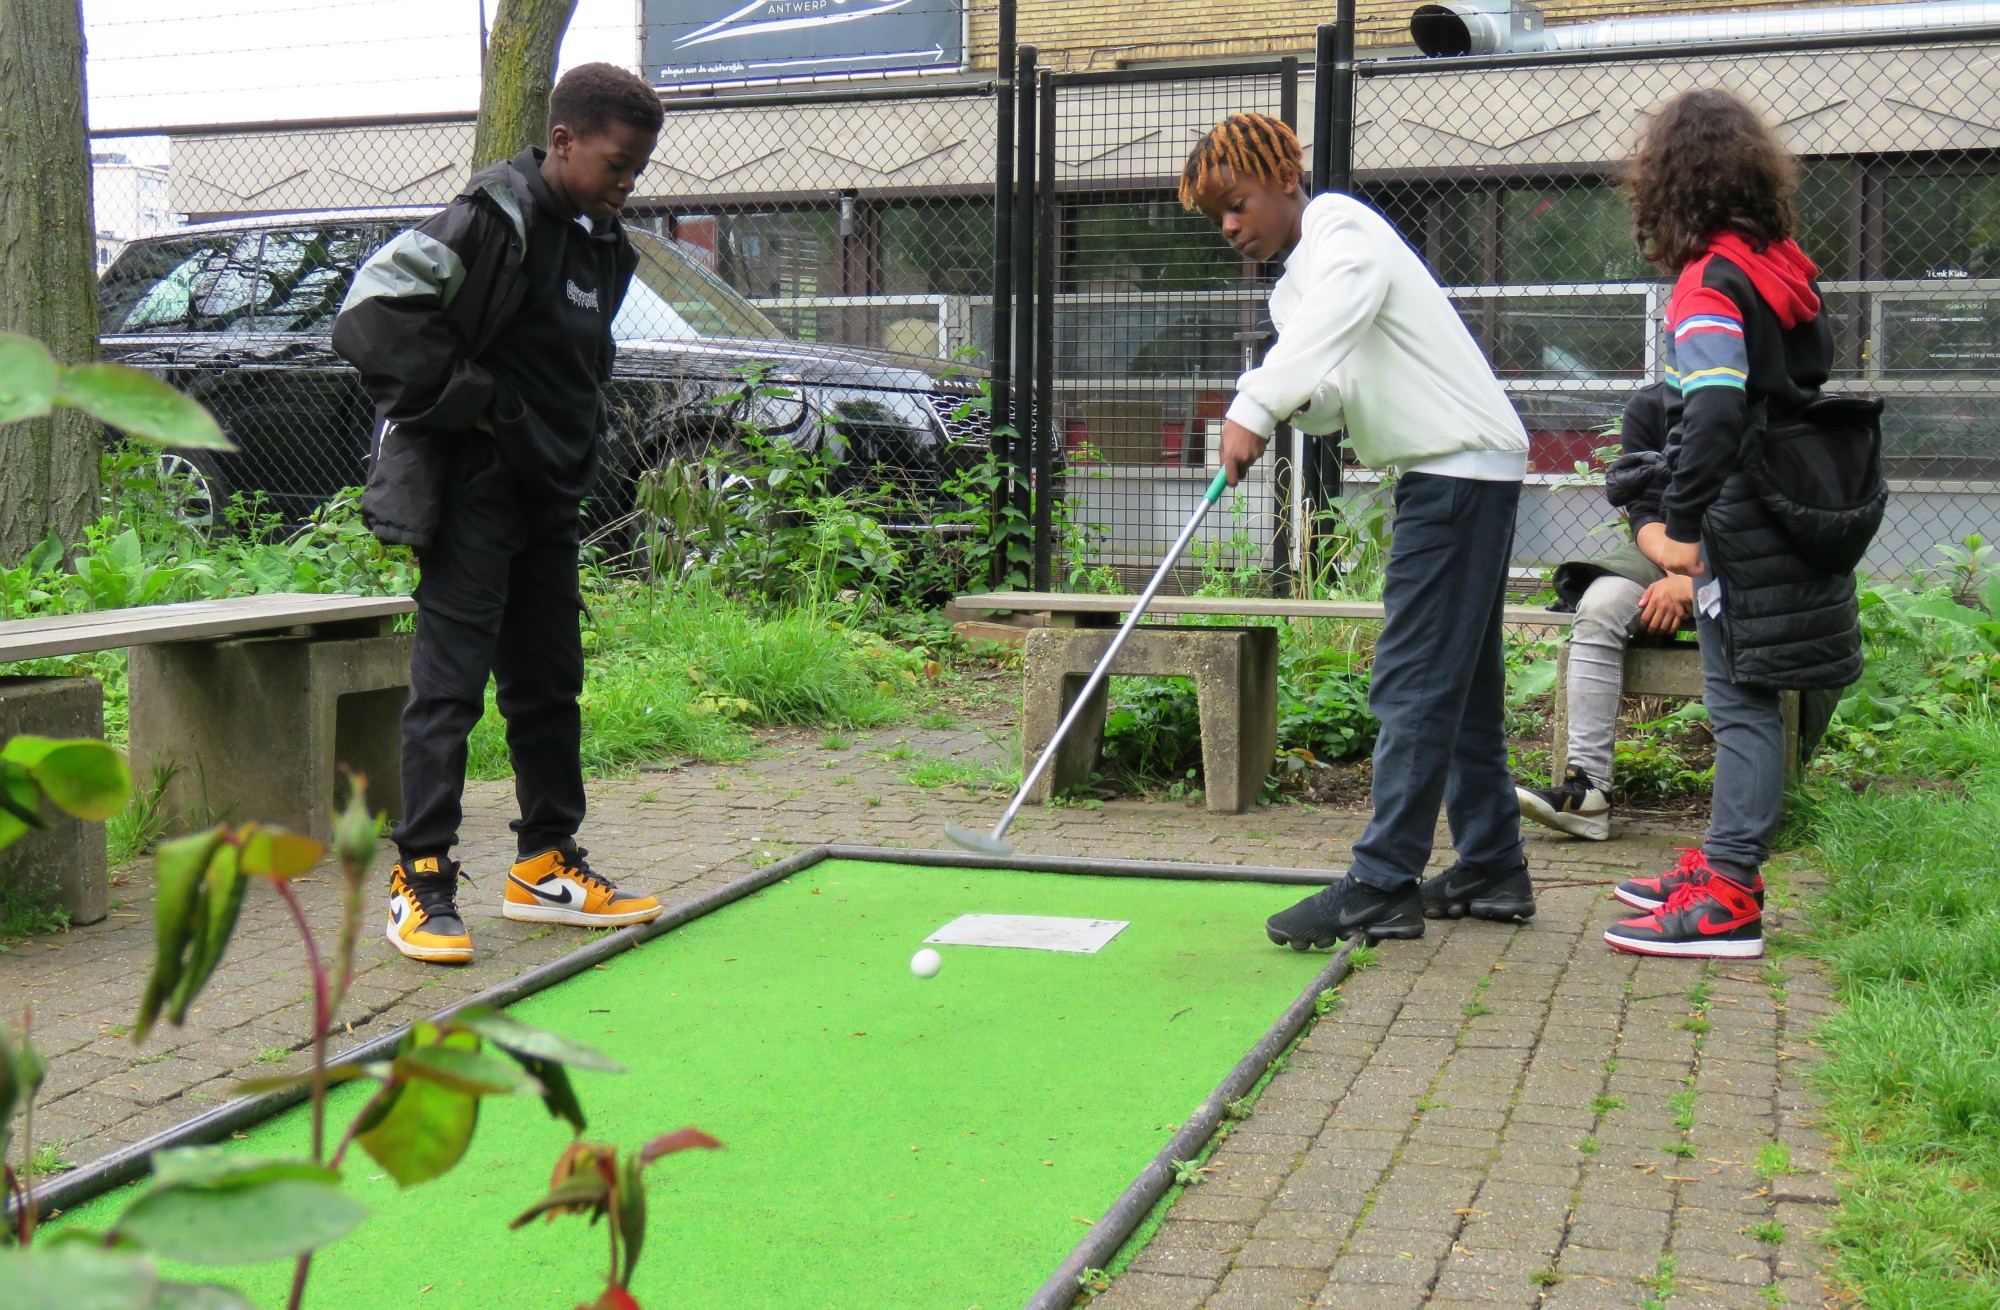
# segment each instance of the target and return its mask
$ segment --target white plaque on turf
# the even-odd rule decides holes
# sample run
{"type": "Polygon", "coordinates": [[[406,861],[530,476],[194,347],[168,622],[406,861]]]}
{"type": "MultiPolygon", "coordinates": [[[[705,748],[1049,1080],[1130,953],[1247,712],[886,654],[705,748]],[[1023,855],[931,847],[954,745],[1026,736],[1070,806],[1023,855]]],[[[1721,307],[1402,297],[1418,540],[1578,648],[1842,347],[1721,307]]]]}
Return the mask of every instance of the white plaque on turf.
{"type": "Polygon", "coordinates": [[[1096,953],[1127,926],[1129,921],[1022,915],[965,914],[947,924],[925,939],[925,943],[1027,949],[1077,953],[1096,953]]]}

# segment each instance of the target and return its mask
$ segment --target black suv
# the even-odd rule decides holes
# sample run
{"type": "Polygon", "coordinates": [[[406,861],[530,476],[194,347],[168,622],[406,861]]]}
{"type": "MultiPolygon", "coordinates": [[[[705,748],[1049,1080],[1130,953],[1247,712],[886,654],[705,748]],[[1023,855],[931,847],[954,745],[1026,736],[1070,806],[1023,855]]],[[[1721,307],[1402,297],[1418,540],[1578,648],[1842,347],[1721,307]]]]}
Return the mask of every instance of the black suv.
{"type": "MultiPolygon", "coordinates": [[[[354,371],[330,349],[331,326],[356,270],[376,248],[432,211],[401,210],[265,216],[197,225],[130,243],[99,280],[103,356],[156,373],[208,405],[239,451],[174,456],[192,519],[212,518],[234,493],[258,498],[286,520],[302,519],[341,489],[365,482],[373,410],[354,371]]],[[[914,357],[789,340],[760,310],[667,241],[633,230],[639,268],[613,328],[621,346],[608,395],[613,420],[601,474],[587,509],[587,531],[613,531],[628,518],[636,476],[664,460],[727,445],[736,418],[822,453],[840,485],[892,490],[908,516],[887,526],[915,531],[932,525],[948,475],[983,458],[990,435],[985,418],[966,404],[978,394],[977,373],[914,357]],[[762,376],[765,385],[727,411],[718,398],[745,392],[745,375],[762,376]]]]}

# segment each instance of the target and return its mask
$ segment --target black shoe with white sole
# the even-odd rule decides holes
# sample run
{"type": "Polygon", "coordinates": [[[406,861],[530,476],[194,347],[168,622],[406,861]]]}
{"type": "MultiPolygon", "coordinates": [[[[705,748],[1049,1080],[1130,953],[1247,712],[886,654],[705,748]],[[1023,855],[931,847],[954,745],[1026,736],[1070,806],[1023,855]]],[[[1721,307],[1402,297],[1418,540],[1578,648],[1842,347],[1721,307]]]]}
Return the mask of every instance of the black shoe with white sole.
{"type": "Polygon", "coordinates": [[[1471,917],[1499,921],[1526,921],[1534,916],[1536,909],[1532,885],[1525,860],[1514,867],[1497,871],[1474,870],[1458,863],[1424,882],[1419,890],[1424,916],[1434,919],[1471,917]]]}
{"type": "Polygon", "coordinates": [[[1563,783],[1555,788],[1533,789],[1516,785],[1517,800],[1522,817],[1577,837],[1595,841],[1607,841],[1610,836],[1610,803],[1607,791],[1579,769],[1571,768],[1566,771],[1563,783]]]}
{"type": "Polygon", "coordinates": [[[1271,942],[1301,951],[1327,947],[1358,934],[1373,940],[1385,938],[1410,939],[1421,937],[1425,929],[1421,904],[1415,884],[1395,891],[1385,891],[1346,875],[1339,881],[1268,919],[1266,930],[1271,942]]]}

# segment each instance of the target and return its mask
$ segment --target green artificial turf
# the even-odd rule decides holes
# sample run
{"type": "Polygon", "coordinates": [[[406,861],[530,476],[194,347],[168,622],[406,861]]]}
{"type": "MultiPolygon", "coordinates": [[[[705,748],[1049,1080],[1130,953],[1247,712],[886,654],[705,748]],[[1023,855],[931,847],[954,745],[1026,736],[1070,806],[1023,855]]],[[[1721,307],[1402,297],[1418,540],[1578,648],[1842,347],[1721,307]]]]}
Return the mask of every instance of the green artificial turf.
{"type": "MultiPolygon", "coordinates": [[[[628,1066],[627,1075],[575,1074],[593,1138],[628,1145],[687,1124],[712,1132],[727,1149],[671,1156],[650,1168],[650,1232],[633,1291],[647,1308],[856,1307],[999,1310],[1020,1304],[1212,1089],[1326,961],[1269,946],[1260,921],[1299,896],[1296,887],[942,869],[829,860],[510,1008],[516,1017],[598,1046],[628,1066]],[[965,911],[1130,919],[1131,925],[1098,955],[946,946],[940,976],[918,980],[907,964],[925,936],[965,911]]],[[[604,1233],[571,1216],[510,1233],[506,1223],[539,1196],[568,1135],[532,1098],[488,1101],[469,1157],[447,1178],[400,1193],[358,1149],[347,1169],[348,1189],[376,1212],[355,1234],[317,1257],[306,1304],[343,1310],[574,1305],[596,1295],[606,1263],[604,1233]]],[[[249,1132],[236,1146],[261,1153],[302,1153],[308,1120],[297,1110],[249,1132]]],[[[289,1270],[267,1266],[206,1272],[271,1308],[282,1305],[289,1270]]],[[[65,1220],[103,1228],[130,1193],[74,1210],[65,1220]]],[[[359,1106],[361,1088],[349,1085],[333,1101],[331,1141],[359,1106]]]]}

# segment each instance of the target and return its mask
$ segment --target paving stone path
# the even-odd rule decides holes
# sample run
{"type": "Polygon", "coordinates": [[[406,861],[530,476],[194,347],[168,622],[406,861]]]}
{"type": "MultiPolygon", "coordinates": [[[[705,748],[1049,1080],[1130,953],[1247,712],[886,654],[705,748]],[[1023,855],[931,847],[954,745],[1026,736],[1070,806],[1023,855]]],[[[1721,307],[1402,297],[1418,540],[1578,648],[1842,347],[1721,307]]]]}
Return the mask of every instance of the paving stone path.
{"type": "MultiPolygon", "coordinates": [[[[1835,1196],[1807,1085],[1812,1027],[1830,1006],[1825,981],[1799,958],[1711,965],[1613,954],[1600,937],[1617,912],[1608,884],[1673,863],[1673,832],[1634,830],[1603,846],[1532,837],[1539,914],[1529,925],[1435,924],[1420,942],[1384,944],[1212,1157],[1204,1183],[1185,1192],[1152,1244],[1094,1305],[1099,1310],[1544,1307],[1802,1308],[1828,1305],[1813,1237],[1835,1196]]],[[[38,1044],[53,1060],[36,1134],[79,1165],[225,1100],[237,1077],[300,1069],[309,1016],[297,939],[274,897],[253,893],[231,953],[185,1029],[160,1031],[138,1049],[125,1036],[151,956],[149,879],[135,870],[113,887],[118,909],[107,922],[0,953],[0,1004],[33,1006],[38,1044]]],[[[846,749],[825,750],[818,734],[769,738],[756,759],[592,784],[591,861],[626,885],[682,898],[808,845],[831,841],[937,847],[945,819],[993,822],[1006,798],[913,786],[904,777],[919,760],[998,761],[1013,745],[1012,725],[994,718],[945,732],[902,728],[860,735],[846,749]]],[[[1012,830],[1024,852],[1338,868],[1366,815],[1295,805],[1220,817],[1186,804],[1114,803],[1099,809],[1030,809],[1012,830]]],[[[498,917],[513,795],[505,783],[472,787],[462,858],[479,881],[462,896],[479,958],[460,971],[418,966],[369,938],[344,1018],[355,1041],[428,1014],[575,947],[577,932],[510,923],[498,917]]],[[[337,879],[323,871],[300,886],[315,924],[337,922],[337,879]]]]}

